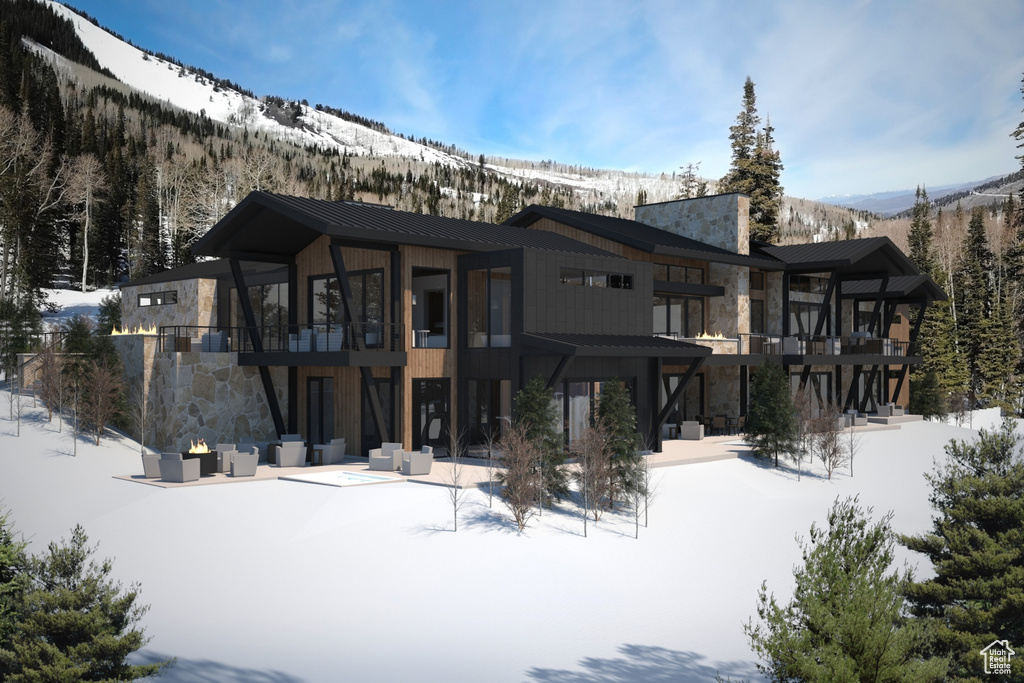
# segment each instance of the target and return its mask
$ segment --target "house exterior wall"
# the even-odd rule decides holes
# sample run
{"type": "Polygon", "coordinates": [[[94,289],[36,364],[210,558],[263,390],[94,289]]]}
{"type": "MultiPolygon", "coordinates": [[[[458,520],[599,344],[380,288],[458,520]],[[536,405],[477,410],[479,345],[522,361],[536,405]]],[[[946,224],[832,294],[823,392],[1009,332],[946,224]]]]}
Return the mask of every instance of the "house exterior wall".
{"type": "MultiPolygon", "coordinates": [[[[201,438],[211,445],[220,442],[236,442],[245,435],[259,441],[275,439],[276,433],[257,368],[238,366],[236,353],[158,351],[158,337],[151,335],[119,335],[112,338],[124,365],[126,382],[133,406],[138,407],[144,394],[147,405],[145,444],[156,450],[179,451],[188,447],[189,441],[201,438]]],[[[283,410],[287,410],[287,371],[283,368],[271,368],[275,389],[283,410]]],[[[133,436],[140,436],[138,425],[133,428],[133,436]]]]}
{"type": "Polygon", "coordinates": [[[523,331],[541,333],[611,334],[618,335],[651,335],[653,328],[653,283],[651,266],[645,263],[606,257],[575,255],[529,250],[524,253],[524,314],[523,331]],[[560,278],[562,268],[578,269],[588,273],[619,273],[632,275],[633,289],[622,289],[562,284],[560,278]]]}
{"type": "Polygon", "coordinates": [[[146,329],[153,327],[185,325],[206,327],[216,325],[217,297],[216,279],[191,279],[135,286],[122,286],[122,329],[130,331],[140,328],[146,329]],[[175,290],[178,303],[139,307],[138,302],[139,295],[175,290]]]}

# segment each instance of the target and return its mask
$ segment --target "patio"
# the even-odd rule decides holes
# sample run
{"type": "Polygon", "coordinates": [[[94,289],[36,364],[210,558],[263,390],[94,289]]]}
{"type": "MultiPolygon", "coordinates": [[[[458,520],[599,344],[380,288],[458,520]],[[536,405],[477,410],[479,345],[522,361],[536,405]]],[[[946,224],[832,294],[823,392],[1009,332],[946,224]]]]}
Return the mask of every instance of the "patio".
{"type": "MultiPolygon", "coordinates": [[[[259,463],[255,476],[233,477],[226,473],[216,473],[204,476],[195,481],[179,483],[143,477],[139,463],[139,473],[115,476],[116,479],[169,489],[186,487],[244,483],[262,481],[287,480],[291,477],[317,472],[344,471],[369,474],[368,458],[347,455],[344,463],[324,466],[280,467],[259,463]]],[[[750,447],[735,435],[707,436],[701,440],[664,440],[662,452],[649,455],[653,467],[659,468],[735,459],[750,452],[750,447]]],[[[452,465],[446,458],[438,457],[433,460],[430,474],[424,475],[403,476],[400,472],[384,473],[375,470],[371,473],[392,477],[394,481],[450,487],[452,479],[451,471],[452,465]]],[[[463,459],[459,486],[464,488],[479,488],[487,486],[488,476],[486,453],[474,449],[469,457],[463,459]]],[[[887,418],[854,428],[856,433],[900,429],[898,422],[919,421],[921,416],[907,416],[900,418],[887,418]]]]}

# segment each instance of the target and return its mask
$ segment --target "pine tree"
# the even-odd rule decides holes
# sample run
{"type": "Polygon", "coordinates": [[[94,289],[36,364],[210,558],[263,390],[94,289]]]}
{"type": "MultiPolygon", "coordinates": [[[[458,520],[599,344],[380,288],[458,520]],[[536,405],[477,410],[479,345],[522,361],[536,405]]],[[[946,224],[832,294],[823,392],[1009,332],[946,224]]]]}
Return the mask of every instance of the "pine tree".
{"type": "Polygon", "coordinates": [[[597,410],[597,422],[601,432],[607,440],[607,448],[610,459],[610,468],[611,480],[609,490],[610,502],[613,506],[616,498],[627,496],[643,486],[639,474],[640,454],[639,456],[640,436],[636,429],[636,411],[630,400],[629,392],[620,380],[614,379],[603,384],[597,410]]]}
{"type": "Polygon", "coordinates": [[[788,380],[782,366],[768,362],[758,368],[750,380],[750,403],[747,424],[747,440],[759,457],[774,459],[777,468],[779,455],[783,453],[794,453],[797,448],[797,416],[788,380]]]}
{"type": "Polygon", "coordinates": [[[973,407],[977,405],[977,398],[983,391],[983,379],[980,365],[984,333],[993,309],[993,294],[992,277],[994,256],[989,247],[986,235],[983,209],[977,208],[972,211],[964,251],[963,260],[955,275],[960,296],[958,301],[957,334],[959,345],[963,353],[969,375],[968,389],[973,407]]]}
{"type": "Polygon", "coordinates": [[[942,681],[947,663],[941,657],[922,658],[920,652],[930,638],[924,626],[903,615],[903,591],[912,578],[909,570],[889,572],[893,557],[894,540],[890,525],[892,512],[876,523],[870,523],[872,508],[862,509],[854,498],[835,502],[828,516],[827,530],[811,524],[809,541],[800,543],[804,565],[794,568],[795,590],[789,605],[781,606],[763,583],[758,595],[758,625],[749,620],[743,627],[761,661],[757,668],[773,681],[848,682],[942,681]]]}
{"type": "Polygon", "coordinates": [[[9,513],[5,511],[0,514],[0,680],[6,680],[15,670],[10,661],[13,654],[13,643],[20,618],[21,597],[28,585],[28,557],[25,551],[27,546],[25,541],[17,539],[13,526],[9,521],[9,513]]]}
{"type": "Polygon", "coordinates": [[[938,281],[937,264],[932,251],[933,231],[930,215],[930,205],[926,189],[920,186],[916,189],[916,199],[912,211],[912,219],[909,234],[909,259],[920,271],[938,281]]]}
{"type": "Polygon", "coordinates": [[[540,452],[539,461],[542,476],[544,505],[548,505],[555,499],[562,499],[568,494],[567,474],[562,466],[566,461],[562,435],[555,426],[561,423],[553,400],[553,392],[545,387],[544,379],[537,375],[527,382],[524,388],[518,392],[515,400],[516,418],[517,424],[523,427],[525,438],[535,444],[540,452]]]}
{"type": "MultiPolygon", "coordinates": [[[[935,624],[937,638],[933,652],[951,657],[950,681],[983,680],[980,650],[995,639],[1007,639],[1014,645],[1024,642],[1024,462],[1014,421],[1008,418],[997,431],[981,430],[976,442],[951,441],[945,448],[948,459],[926,477],[933,488],[929,500],[937,514],[930,533],[900,537],[900,542],[911,550],[924,554],[931,561],[935,577],[909,585],[907,594],[913,614],[935,624]]],[[[1024,673],[1024,658],[1018,657],[1013,660],[1013,680],[1020,680],[1024,673]]]]}
{"type": "Polygon", "coordinates": [[[140,590],[134,585],[126,590],[110,578],[113,563],[108,559],[98,564],[91,559],[94,552],[82,527],[77,526],[69,540],[50,544],[46,554],[30,560],[28,570],[30,582],[19,595],[17,628],[9,650],[0,652],[0,670],[6,669],[11,674],[4,679],[13,683],[24,681],[117,681],[134,680],[159,673],[169,662],[133,666],[126,659],[148,641],[138,623],[149,607],[135,604],[140,590]]]}
{"type": "Polygon", "coordinates": [[[723,193],[743,193],[750,196],[750,239],[773,243],[777,243],[780,237],[779,212],[783,191],[780,181],[780,175],[783,167],[779,153],[774,147],[773,128],[769,123],[763,129],[759,129],[761,120],[757,112],[754,84],[749,75],[745,82],[742,108],[734,125],[730,127],[730,137],[732,149],[732,162],[729,170],[719,183],[718,192],[723,193]]]}

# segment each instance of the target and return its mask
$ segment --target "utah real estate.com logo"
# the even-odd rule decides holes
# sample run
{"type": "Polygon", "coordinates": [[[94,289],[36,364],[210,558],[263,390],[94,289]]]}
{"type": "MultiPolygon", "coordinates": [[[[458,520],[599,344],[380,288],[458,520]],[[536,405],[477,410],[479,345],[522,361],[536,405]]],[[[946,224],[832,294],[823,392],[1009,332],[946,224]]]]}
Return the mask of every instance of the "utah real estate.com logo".
{"type": "Polygon", "coordinates": [[[1011,648],[1007,640],[995,640],[979,652],[984,659],[984,672],[988,674],[1007,675],[1011,674],[1011,665],[1010,660],[1016,654],[1011,648]]]}

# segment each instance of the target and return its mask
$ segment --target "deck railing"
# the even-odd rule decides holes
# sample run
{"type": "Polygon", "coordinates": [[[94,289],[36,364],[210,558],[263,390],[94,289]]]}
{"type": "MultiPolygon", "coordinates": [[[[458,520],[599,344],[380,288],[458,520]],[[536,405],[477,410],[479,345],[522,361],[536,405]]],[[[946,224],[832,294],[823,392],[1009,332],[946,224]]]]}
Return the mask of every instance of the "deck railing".
{"type": "Polygon", "coordinates": [[[906,356],[909,343],[891,338],[875,338],[856,334],[841,336],[815,335],[787,336],[750,333],[738,335],[740,340],[739,346],[741,354],[792,355],[861,355],[906,356]]]}
{"type": "Polygon", "coordinates": [[[231,352],[252,353],[257,351],[252,339],[251,331],[255,329],[264,352],[344,352],[360,350],[375,351],[403,351],[405,346],[402,325],[386,323],[348,323],[329,325],[286,325],[250,327],[184,326],[164,326],[159,329],[159,350],[173,352],[231,352]]]}

